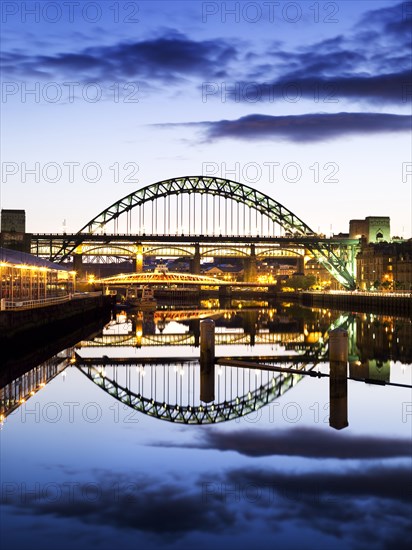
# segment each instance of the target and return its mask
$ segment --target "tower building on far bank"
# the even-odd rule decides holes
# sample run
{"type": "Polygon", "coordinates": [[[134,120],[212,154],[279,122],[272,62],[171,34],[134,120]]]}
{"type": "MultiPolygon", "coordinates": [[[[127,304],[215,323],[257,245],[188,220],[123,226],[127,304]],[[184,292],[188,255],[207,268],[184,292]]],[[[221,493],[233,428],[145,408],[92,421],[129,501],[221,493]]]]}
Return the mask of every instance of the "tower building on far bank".
{"type": "Polygon", "coordinates": [[[390,242],[390,218],[385,216],[370,216],[362,220],[350,220],[349,225],[349,238],[365,238],[367,243],[390,242]]]}
{"type": "Polygon", "coordinates": [[[5,248],[29,252],[30,246],[30,241],[26,234],[26,215],[25,210],[11,209],[1,209],[1,221],[0,225],[1,229],[0,234],[0,246],[5,248]]]}

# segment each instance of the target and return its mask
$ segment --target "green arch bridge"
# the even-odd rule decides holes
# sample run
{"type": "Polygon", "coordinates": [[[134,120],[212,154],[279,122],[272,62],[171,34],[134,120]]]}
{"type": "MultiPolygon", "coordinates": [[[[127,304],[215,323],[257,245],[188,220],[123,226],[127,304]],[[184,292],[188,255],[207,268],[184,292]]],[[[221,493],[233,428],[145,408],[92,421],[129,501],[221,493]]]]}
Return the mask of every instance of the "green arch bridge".
{"type": "Polygon", "coordinates": [[[200,245],[205,247],[204,256],[218,250],[231,250],[240,256],[255,253],[255,247],[260,246],[260,255],[275,255],[286,249],[293,255],[308,254],[316,259],[347,289],[355,289],[355,253],[357,241],[329,239],[317,234],[300,218],[290,210],[269,196],[249,186],[230,180],[199,175],[173,178],[157,182],[132,192],[106,208],[82,227],[75,235],[33,235],[32,252],[41,255],[47,253],[51,260],[62,262],[67,261],[77,253],[97,254],[100,249],[108,256],[130,255],[131,248],[134,254],[165,256],[169,250],[171,255],[200,255],[200,245]]]}

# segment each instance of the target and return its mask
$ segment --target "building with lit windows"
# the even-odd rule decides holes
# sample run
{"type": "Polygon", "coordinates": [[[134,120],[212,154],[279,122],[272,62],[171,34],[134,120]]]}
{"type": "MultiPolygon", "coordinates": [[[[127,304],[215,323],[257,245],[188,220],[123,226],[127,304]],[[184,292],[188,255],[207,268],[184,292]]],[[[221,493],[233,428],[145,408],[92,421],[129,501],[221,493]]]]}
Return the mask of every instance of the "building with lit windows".
{"type": "Polygon", "coordinates": [[[15,307],[35,307],[57,298],[69,297],[75,291],[75,273],[64,267],[23,252],[0,248],[0,287],[1,309],[7,309],[15,307]]]}
{"type": "Polygon", "coordinates": [[[336,289],[340,287],[339,283],[332,277],[330,273],[323,264],[316,258],[308,260],[305,266],[305,275],[313,275],[315,278],[315,286],[320,289],[331,288],[336,289]]]}
{"type": "Polygon", "coordinates": [[[372,243],[363,246],[357,257],[357,276],[359,287],[364,290],[369,290],[374,288],[378,290],[412,290],[412,239],[407,241],[387,243],[372,243]]]}

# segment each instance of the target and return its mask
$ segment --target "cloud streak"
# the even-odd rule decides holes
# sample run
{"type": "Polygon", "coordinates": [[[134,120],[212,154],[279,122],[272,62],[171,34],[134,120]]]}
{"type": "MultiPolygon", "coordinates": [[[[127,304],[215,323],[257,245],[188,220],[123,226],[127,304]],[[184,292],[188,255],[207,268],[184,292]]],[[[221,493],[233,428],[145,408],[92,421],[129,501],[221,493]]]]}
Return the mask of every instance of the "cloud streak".
{"type": "Polygon", "coordinates": [[[333,500],[338,501],[344,497],[357,498],[366,498],[387,499],[407,503],[411,503],[410,476],[410,468],[406,466],[388,466],[379,465],[372,467],[335,471],[312,471],[291,473],[279,470],[264,469],[258,470],[254,468],[238,469],[231,470],[227,475],[227,481],[245,487],[249,484],[254,484],[260,487],[272,487],[277,492],[284,495],[292,500],[308,501],[325,500],[333,500]]]}
{"type": "Polygon", "coordinates": [[[299,69],[297,74],[289,74],[270,83],[261,83],[257,81],[243,81],[238,83],[238,89],[233,92],[227,94],[228,99],[248,103],[285,101],[294,104],[302,98],[307,99],[322,105],[337,105],[344,99],[356,101],[367,101],[372,104],[396,104],[400,106],[407,106],[412,100],[412,80],[410,70],[375,75],[363,74],[325,76],[321,75],[311,75],[310,71],[299,69]]]}
{"type": "Polygon", "coordinates": [[[176,31],[169,31],[161,37],[133,42],[124,42],[108,46],[99,46],[89,47],[76,52],[63,52],[56,55],[33,55],[16,52],[5,52],[2,57],[3,72],[10,77],[26,75],[47,78],[61,77],[66,78],[80,78],[90,81],[94,79],[108,81],[119,78],[124,79],[139,78],[167,82],[186,77],[206,75],[213,77],[221,77],[225,75],[224,68],[230,60],[236,57],[236,49],[223,39],[195,41],[176,31]]]}
{"type": "Polygon", "coordinates": [[[203,128],[205,135],[205,141],[212,142],[219,139],[228,138],[243,140],[283,140],[302,143],[310,143],[334,139],[347,136],[410,132],[412,123],[412,116],[382,113],[340,112],[342,113],[327,114],[321,113],[297,115],[276,116],[257,114],[252,114],[233,120],[205,121],[197,123],[160,124],[156,126],[167,127],[182,126],[203,128]]]}
{"type": "MultiPolygon", "coordinates": [[[[412,452],[412,444],[410,440],[395,438],[387,438],[372,436],[359,436],[348,434],[336,433],[330,430],[306,427],[293,427],[293,429],[282,429],[267,431],[252,429],[246,429],[228,432],[212,429],[202,431],[202,438],[192,444],[185,444],[186,447],[209,450],[232,451],[250,457],[283,456],[290,456],[310,458],[363,459],[376,459],[406,457],[410,457],[412,452]]],[[[162,443],[155,446],[170,447],[180,446],[172,443],[162,443]]]]}

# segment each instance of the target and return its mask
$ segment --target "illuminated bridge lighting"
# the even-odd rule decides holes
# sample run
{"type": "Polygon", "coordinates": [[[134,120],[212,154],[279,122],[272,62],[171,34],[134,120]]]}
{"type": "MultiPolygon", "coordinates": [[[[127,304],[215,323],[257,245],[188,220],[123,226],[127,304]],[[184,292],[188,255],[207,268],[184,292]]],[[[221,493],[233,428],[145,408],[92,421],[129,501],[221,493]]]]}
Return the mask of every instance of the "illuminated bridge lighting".
{"type": "Polygon", "coordinates": [[[227,281],[201,275],[195,275],[187,273],[169,272],[162,272],[160,273],[154,272],[148,273],[131,273],[121,274],[110,277],[95,280],[94,282],[109,285],[140,284],[144,285],[149,284],[161,284],[174,285],[178,284],[193,285],[197,285],[218,286],[232,284],[227,281]]]}
{"type": "MultiPolygon", "coordinates": [[[[44,236],[32,241],[32,247],[39,253],[48,253],[48,257],[55,261],[64,262],[83,254],[99,256],[99,249],[103,247],[111,261],[120,256],[134,257],[134,261],[142,262],[148,244],[159,243],[158,251],[152,246],[152,255],[159,256],[165,251],[164,246],[169,246],[172,255],[193,255],[186,246],[196,244],[195,256],[200,259],[200,246],[207,242],[214,243],[215,252],[223,245],[231,243],[246,250],[239,252],[241,256],[256,256],[255,248],[267,239],[286,239],[281,245],[298,249],[299,255],[315,257],[345,288],[356,289],[354,277],[355,253],[358,240],[352,242],[348,240],[333,242],[316,233],[293,212],[269,196],[241,183],[225,179],[200,175],[173,178],[148,185],[129,194],[114,203],[92,219],[73,236],[44,236]],[[114,235],[124,234],[127,238],[120,241],[109,235],[112,225],[114,235]],[[130,246],[138,249],[131,255],[130,246]]],[[[274,241],[270,243],[272,251],[266,251],[264,255],[271,255],[275,247],[282,243],[274,241]]],[[[210,246],[209,255],[215,256],[210,246]]]]}

